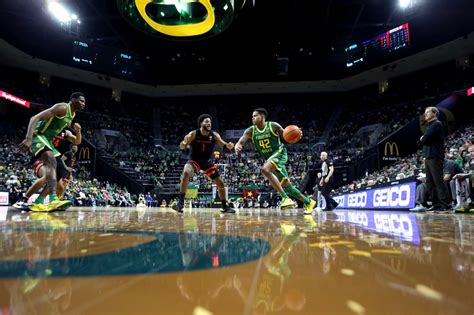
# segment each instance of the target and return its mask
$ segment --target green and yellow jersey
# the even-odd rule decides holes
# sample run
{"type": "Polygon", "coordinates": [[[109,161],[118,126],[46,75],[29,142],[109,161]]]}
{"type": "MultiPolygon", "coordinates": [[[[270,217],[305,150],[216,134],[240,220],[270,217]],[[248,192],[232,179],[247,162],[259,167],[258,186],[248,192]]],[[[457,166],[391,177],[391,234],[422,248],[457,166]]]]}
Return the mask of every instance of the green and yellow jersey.
{"type": "Polygon", "coordinates": [[[281,142],[280,137],[272,128],[272,122],[266,122],[263,129],[261,130],[255,125],[252,126],[252,134],[251,139],[256,148],[257,151],[261,157],[267,160],[273,155],[279,151],[284,150],[284,144],[281,142]]]}
{"type": "Polygon", "coordinates": [[[53,139],[59,134],[61,133],[63,129],[70,125],[75,116],[75,113],[72,113],[71,104],[68,103],[66,113],[64,116],[54,116],[47,120],[43,120],[38,123],[35,129],[34,135],[32,141],[32,150],[35,156],[37,155],[46,148],[49,148],[54,154],[54,156],[60,156],[60,154],[52,143],[53,139]]]}
{"type": "Polygon", "coordinates": [[[74,115],[71,110],[71,104],[67,104],[67,111],[65,115],[61,117],[57,116],[54,116],[47,120],[40,121],[37,126],[35,130],[35,135],[43,135],[46,139],[51,140],[55,137],[66,127],[70,125],[75,116],[75,112],[74,115]]]}

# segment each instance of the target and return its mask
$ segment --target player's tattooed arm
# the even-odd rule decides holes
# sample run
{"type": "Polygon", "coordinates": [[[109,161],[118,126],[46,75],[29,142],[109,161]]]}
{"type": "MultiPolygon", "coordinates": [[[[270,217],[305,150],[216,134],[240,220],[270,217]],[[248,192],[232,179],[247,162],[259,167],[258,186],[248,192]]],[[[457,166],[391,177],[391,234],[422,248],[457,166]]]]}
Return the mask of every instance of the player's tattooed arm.
{"type": "Polygon", "coordinates": [[[283,135],[283,128],[280,124],[275,122],[271,122],[271,126],[273,131],[277,134],[279,135],[283,135]]]}
{"type": "Polygon", "coordinates": [[[183,141],[179,144],[181,150],[183,150],[190,144],[194,141],[196,134],[196,132],[194,131],[192,131],[185,136],[183,141]]]}
{"type": "Polygon", "coordinates": [[[219,146],[224,147],[225,147],[229,150],[232,150],[234,147],[234,143],[230,142],[225,142],[222,138],[219,133],[213,131],[215,139],[219,146]]]}
{"type": "Polygon", "coordinates": [[[49,119],[55,116],[61,117],[66,115],[67,111],[67,103],[59,103],[39,113],[31,118],[28,126],[26,138],[21,142],[19,146],[20,150],[27,152],[31,150],[32,139],[37,125],[40,121],[49,119]]]}
{"type": "Polygon", "coordinates": [[[243,148],[243,146],[252,136],[252,127],[250,127],[246,129],[244,133],[235,146],[235,152],[238,154],[240,154],[243,148]]]}

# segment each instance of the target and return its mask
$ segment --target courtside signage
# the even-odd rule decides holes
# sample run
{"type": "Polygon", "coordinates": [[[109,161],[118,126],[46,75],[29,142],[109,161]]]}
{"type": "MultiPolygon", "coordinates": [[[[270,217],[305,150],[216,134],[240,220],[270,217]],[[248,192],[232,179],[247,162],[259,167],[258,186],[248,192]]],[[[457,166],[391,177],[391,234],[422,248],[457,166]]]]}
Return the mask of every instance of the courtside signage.
{"type": "Polygon", "coordinates": [[[0,91],[0,98],[2,98],[13,102],[25,107],[29,108],[31,103],[18,97],[8,93],[1,90],[0,91]]]}
{"type": "Polygon", "coordinates": [[[409,209],[415,207],[416,187],[416,182],[411,182],[402,184],[361,191],[353,193],[334,196],[334,200],[340,204],[337,208],[342,209],[409,209]]]}
{"type": "Polygon", "coordinates": [[[7,192],[0,192],[0,205],[8,205],[9,203],[9,193],[7,192]]]}
{"type": "Polygon", "coordinates": [[[391,213],[383,212],[361,211],[334,211],[337,216],[337,221],[352,224],[359,226],[363,229],[369,231],[401,237],[404,240],[419,245],[420,243],[420,237],[416,218],[416,214],[391,213]]]}

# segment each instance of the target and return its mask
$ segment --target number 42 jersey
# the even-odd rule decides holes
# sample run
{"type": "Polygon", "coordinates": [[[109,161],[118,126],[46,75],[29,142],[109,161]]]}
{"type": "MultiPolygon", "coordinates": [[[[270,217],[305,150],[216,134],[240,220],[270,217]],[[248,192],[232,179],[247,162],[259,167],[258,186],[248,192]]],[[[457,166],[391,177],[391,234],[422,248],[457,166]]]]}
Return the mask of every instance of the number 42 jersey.
{"type": "Polygon", "coordinates": [[[284,150],[284,145],[285,144],[281,143],[280,137],[277,133],[273,131],[271,122],[266,122],[263,130],[258,129],[258,127],[254,125],[252,127],[252,141],[255,146],[257,151],[261,157],[267,160],[273,155],[284,150]]]}

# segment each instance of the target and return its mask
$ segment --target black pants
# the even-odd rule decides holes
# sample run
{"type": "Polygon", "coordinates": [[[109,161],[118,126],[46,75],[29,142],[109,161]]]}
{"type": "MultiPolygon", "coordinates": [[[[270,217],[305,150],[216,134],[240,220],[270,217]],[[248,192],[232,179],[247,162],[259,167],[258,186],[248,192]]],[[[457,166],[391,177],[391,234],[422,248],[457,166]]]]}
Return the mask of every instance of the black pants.
{"type": "Polygon", "coordinates": [[[326,210],[331,210],[337,207],[338,203],[330,196],[332,181],[333,183],[332,176],[328,182],[329,183],[325,183],[323,179],[323,186],[320,186],[321,193],[324,197],[326,201],[326,210]]]}
{"type": "Polygon", "coordinates": [[[432,203],[435,208],[447,208],[451,206],[451,198],[449,194],[447,186],[443,179],[443,160],[433,159],[426,159],[425,162],[426,182],[428,191],[431,198],[432,203]]]}

